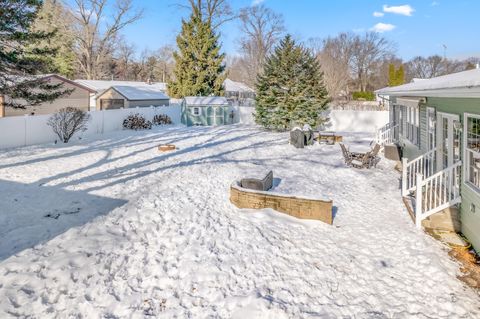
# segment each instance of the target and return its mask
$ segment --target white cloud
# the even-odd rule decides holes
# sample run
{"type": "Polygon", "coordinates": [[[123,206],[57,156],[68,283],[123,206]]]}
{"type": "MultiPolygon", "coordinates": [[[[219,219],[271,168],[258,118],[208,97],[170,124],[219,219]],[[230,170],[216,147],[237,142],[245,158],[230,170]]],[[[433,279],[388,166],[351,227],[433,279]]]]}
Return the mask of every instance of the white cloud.
{"type": "Polygon", "coordinates": [[[437,1],[433,1],[431,4],[431,6],[437,6],[441,4],[437,1]]]}
{"type": "Polygon", "coordinates": [[[396,28],[396,26],[392,24],[384,23],[377,23],[377,24],[370,29],[370,30],[375,32],[382,33],[386,32],[391,31],[396,28]]]}
{"type": "Polygon", "coordinates": [[[251,5],[254,6],[256,6],[261,4],[266,0],[253,0],[251,5]]]}
{"type": "Polygon", "coordinates": [[[384,15],[384,13],[382,12],[375,11],[373,14],[374,17],[383,17],[384,15]]]}
{"type": "Polygon", "coordinates": [[[415,11],[414,8],[409,5],[393,6],[384,5],[383,7],[383,11],[386,13],[390,13],[408,16],[412,16],[413,12],[415,11]]]}

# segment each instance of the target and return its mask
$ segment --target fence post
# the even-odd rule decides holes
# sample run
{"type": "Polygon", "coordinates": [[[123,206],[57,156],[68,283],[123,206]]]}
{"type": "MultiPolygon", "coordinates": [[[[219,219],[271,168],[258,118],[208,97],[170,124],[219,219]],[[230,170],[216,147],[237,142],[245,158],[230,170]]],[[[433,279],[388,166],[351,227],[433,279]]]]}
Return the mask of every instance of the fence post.
{"type": "Polygon", "coordinates": [[[27,146],[27,139],[28,127],[27,129],[28,123],[28,116],[30,115],[26,114],[25,113],[24,118],[24,146],[27,146]]]}
{"type": "Polygon", "coordinates": [[[416,186],[415,207],[415,223],[417,228],[421,228],[422,214],[423,194],[423,186],[422,188],[423,180],[423,175],[417,172],[416,177],[416,186]]]}
{"type": "Polygon", "coordinates": [[[401,180],[402,186],[402,196],[406,196],[407,194],[407,169],[408,159],[404,157],[402,157],[402,182],[401,180]]]}

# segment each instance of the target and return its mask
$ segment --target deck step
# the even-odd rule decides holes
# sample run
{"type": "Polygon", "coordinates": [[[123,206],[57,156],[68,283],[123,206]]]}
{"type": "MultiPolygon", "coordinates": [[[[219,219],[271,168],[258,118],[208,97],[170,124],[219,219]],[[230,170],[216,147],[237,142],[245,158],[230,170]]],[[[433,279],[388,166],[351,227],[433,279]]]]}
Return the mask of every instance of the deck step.
{"type": "MultiPolygon", "coordinates": [[[[422,226],[426,229],[440,231],[457,232],[461,232],[461,227],[460,214],[459,209],[453,205],[430,216],[422,221],[422,226]]],[[[414,224],[415,222],[415,211],[414,206],[415,196],[406,196],[402,198],[402,199],[407,210],[414,224]]]]}
{"type": "Polygon", "coordinates": [[[414,200],[412,197],[408,196],[403,196],[402,199],[412,220],[415,224],[415,214],[413,206],[412,200],[414,200]]]}

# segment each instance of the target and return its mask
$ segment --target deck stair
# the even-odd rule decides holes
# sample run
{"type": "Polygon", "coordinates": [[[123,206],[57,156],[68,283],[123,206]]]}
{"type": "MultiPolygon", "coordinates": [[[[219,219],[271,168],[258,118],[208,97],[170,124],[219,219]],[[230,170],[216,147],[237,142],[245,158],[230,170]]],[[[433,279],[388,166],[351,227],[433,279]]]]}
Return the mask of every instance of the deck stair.
{"type": "Polygon", "coordinates": [[[375,140],[382,148],[387,144],[391,144],[397,141],[399,132],[398,130],[399,126],[393,123],[389,123],[384,126],[376,130],[376,135],[375,140]]]}
{"type": "Polygon", "coordinates": [[[417,227],[427,227],[433,223],[448,224],[448,227],[458,228],[458,211],[455,206],[461,202],[459,186],[459,181],[461,165],[460,161],[438,172],[434,172],[434,157],[430,151],[422,156],[409,162],[403,159],[402,176],[402,194],[408,211],[417,227]],[[437,216],[432,215],[442,212],[437,216]],[[442,214],[446,216],[443,219],[442,214]]]}

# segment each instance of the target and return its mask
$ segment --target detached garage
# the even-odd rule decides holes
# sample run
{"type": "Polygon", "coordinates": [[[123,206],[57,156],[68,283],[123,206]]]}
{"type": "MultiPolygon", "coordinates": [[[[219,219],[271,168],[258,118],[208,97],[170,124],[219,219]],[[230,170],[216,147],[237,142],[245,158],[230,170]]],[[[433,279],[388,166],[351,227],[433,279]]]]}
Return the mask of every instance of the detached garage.
{"type": "Polygon", "coordinates": [[[97,110],[101,110],[127,108],[157,106],[169,106],[169,97],[162,92],[152,87],[152,88],[146,86],[142,87],[124,86],[113,86],[96,96],[96,106],[97,110]]]}
{"type": "MultiPolygon", "coordinates": [[[[74,107],[85,111],[89,111],[89,104],[90,94],[95,91],[79,83],[77,83],[59,75],[53,74],[46,75],[37,76],[43,81],[53,84],[62,84],[62,88],[59,90],[71,90],[70,94],[61,97],[51,102],[45,102],[34,106],[28,105],[25,101],[15,100],[16,103],[22,104],[26,107],[22,109],[18,108],[5,107],[2,102],[0,105],[0,117],[9,116],[32,115],[42,115],[54,113],[62,108],[69,107],[74,107]]],[[[6,101],[11,101],[11,97],[0,95],[0,103],[3,97],[6,101]]]]}

